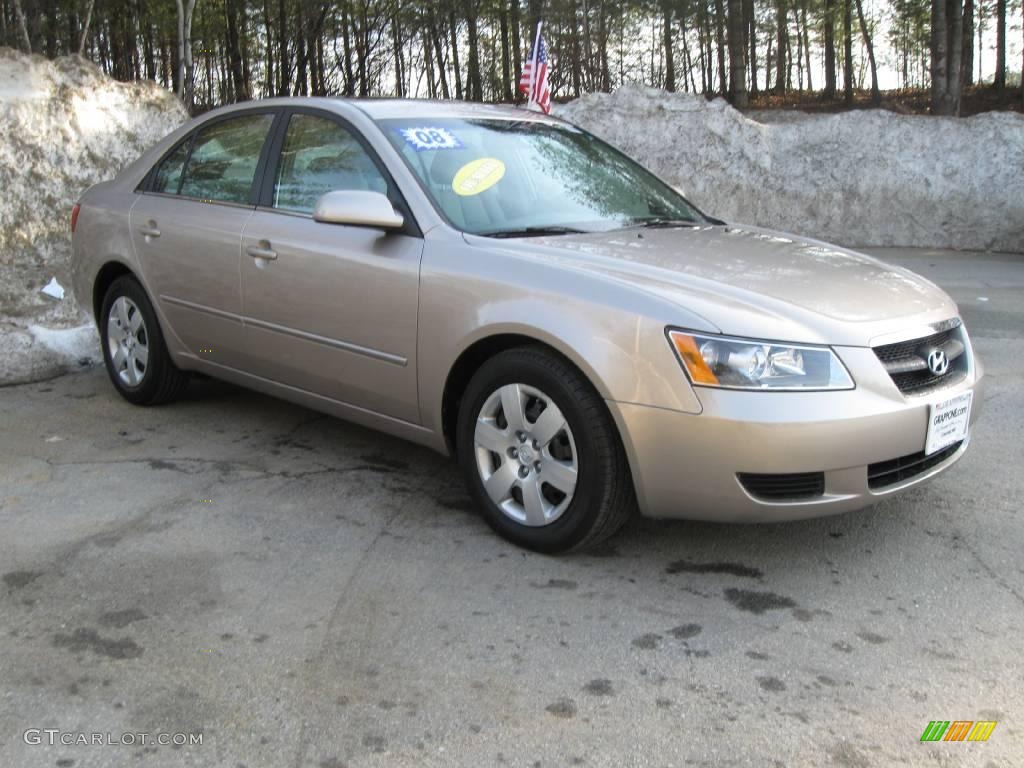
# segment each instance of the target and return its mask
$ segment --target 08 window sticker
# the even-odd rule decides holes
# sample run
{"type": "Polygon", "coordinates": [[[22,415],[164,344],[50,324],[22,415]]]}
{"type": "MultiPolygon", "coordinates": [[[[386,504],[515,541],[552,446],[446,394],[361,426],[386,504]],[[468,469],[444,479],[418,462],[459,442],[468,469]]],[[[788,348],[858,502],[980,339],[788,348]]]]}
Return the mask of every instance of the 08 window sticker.
{"type": "Polygon", "coordinates": [[[395,129],[402,136],[406,143],[417,151],[452,149],[460,149],[464,146],[457,136],[445,128],[436,126],[421,126],[415,127],[395,129]]]}

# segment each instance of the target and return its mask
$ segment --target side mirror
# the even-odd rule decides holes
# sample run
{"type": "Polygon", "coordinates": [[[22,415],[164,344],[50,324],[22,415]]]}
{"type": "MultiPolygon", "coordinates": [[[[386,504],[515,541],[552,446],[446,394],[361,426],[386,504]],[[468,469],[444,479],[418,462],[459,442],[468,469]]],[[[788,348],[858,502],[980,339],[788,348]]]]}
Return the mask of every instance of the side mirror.
{"type": "Polygon", "coordinates": [[[386,195],[377,192],[353,190],[327,192],[318,199],[312,217],[318,222],[370,227],[384,229],[398,229],[404,225],[404,218],[392,205],[386,195]]]}

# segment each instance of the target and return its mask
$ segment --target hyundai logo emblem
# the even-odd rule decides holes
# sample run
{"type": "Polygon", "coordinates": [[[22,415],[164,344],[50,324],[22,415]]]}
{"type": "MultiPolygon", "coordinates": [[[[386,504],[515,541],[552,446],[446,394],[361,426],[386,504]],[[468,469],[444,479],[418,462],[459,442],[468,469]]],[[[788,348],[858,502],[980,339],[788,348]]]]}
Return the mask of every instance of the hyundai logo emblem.
{"type": "Polygon", "coordinates": [[[927,358],[927,364],[930,371],[937,376],[942,376],[949,370],[950,363],[943,350],[937,349],[930,352],[927,358]]]}

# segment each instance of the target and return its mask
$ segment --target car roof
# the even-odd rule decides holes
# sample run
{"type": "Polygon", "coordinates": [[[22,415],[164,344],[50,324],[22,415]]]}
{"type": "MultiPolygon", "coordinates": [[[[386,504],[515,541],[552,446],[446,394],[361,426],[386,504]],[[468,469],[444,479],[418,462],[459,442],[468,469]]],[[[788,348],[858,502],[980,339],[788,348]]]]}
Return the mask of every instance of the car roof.
{"type": "Polygon", "coordinates": [[[510,105],[495,105],[453,100],[370,98],[368,99],[338,99],[359,109],[374,120],[394,118],[448,117],[504,119],[542,121],[556,121],[553,117],[510,105]]]}

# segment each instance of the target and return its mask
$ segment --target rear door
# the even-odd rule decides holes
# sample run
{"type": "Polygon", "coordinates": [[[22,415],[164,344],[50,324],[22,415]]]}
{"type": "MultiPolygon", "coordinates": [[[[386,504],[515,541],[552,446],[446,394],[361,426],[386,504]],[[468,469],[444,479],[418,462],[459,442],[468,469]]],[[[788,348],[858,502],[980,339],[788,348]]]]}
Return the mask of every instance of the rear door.
{"type": "Polygon", "coordinates": [[[241,287],[239,275],[240,245],[243,227],[255,208],[255,180],[261,178],[276,112],[263,110],[232,114],[203,125],[172,150],[153,171],[131,213],[132,238],[144,276],[173,332],[193,355],[230,367],[244,366],[241,287]]]}
{"type": "Polygon", "coordinates": [[[332,113],[296,108],[283,115],[258,208],[244,226],[241,271],[247,341],[253,372],[266,378],[412,423],[419,423],[415,364],[419,271],[423,242],[398,191],[382,163],[356,129],[332,113]],[[316,222],[311,216],[316,200],[327,191],[366,190],[387,194],[406,217],[408,230],[400,232],[316,222]]]}

